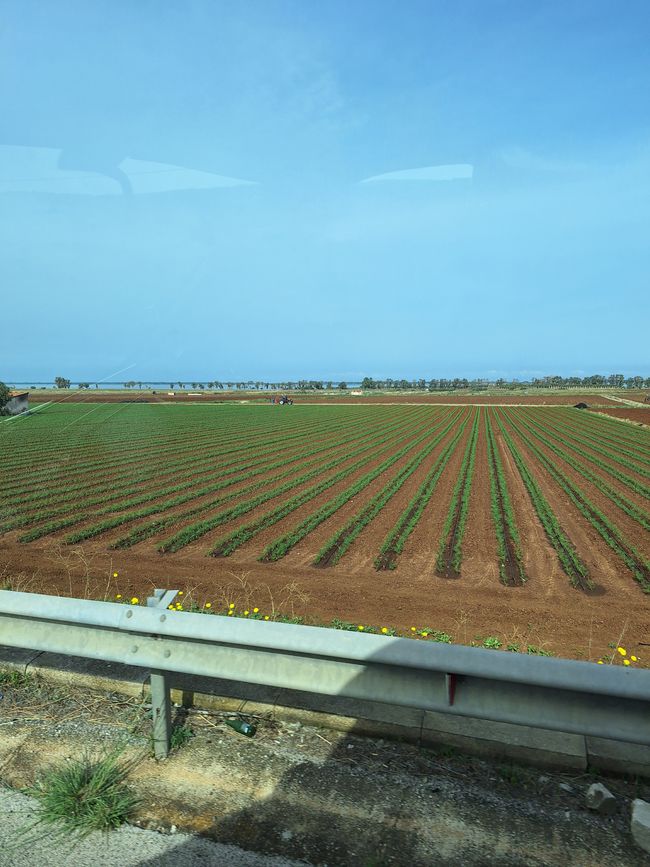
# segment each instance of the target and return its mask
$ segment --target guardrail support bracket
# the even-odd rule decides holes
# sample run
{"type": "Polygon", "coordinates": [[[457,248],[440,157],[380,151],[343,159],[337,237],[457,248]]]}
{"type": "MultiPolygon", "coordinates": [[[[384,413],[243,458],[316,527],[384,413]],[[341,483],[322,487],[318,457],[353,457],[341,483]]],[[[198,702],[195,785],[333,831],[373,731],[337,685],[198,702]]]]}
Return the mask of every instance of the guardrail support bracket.
{"type": "Polygon", "coordinates": [[[455,698],[456,684],[457,675],[453,673],[445,673],[445,684],[446,688],[448,705],[453,706],[455,698]]]}

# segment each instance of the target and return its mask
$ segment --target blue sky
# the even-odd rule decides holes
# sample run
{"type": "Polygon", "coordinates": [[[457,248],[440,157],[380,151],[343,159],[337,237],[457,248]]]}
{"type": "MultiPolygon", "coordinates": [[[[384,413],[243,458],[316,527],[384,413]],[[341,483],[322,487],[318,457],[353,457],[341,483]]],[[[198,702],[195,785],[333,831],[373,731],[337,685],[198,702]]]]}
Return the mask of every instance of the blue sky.
{"type": "Polygon", "coordinates": [[[5,326],[0,343],[0,379],[105,378],[125,369],[116,379],[240,379],[479,376],[650,372],[647,344],[650,207],[650,3],[595,0],[408,2],[246,0],[43,2],[0,2],[0,282],[5,326]]]}

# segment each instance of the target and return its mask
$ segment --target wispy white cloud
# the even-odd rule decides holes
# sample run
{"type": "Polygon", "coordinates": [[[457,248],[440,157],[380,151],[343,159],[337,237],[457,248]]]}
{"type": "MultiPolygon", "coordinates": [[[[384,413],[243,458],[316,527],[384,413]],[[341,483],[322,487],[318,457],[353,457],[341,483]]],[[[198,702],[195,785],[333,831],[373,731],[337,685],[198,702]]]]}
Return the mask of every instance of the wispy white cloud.
{"type": "Polygon", "coordinates": [[[389,172],[364,179],[359,183],[369,183],[389,181],[446,181],[462,179],[471,179],[473,175],[473,164],[449,164],[447,165],[437,165],[389,172]]]}

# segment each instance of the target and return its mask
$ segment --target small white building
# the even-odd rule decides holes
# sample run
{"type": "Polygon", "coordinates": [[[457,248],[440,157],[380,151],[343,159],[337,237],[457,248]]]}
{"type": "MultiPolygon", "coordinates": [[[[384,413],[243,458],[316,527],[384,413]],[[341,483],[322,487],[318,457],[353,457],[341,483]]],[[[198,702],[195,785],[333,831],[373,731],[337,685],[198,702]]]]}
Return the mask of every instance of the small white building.
{"type": "Polygon", "coordinates": [[[29,411],[29,405],[28,400],[29,392],[24,392],[12,391],[10,394],[10,398],[4,408],[5,415],[6,414],[14,416],[29,411]]]}

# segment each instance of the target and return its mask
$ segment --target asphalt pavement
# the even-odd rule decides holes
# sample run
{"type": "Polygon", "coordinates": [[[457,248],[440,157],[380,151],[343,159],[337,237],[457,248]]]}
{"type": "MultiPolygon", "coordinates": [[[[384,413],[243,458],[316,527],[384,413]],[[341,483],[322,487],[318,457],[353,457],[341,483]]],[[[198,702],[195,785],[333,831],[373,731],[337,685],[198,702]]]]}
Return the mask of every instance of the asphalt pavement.
{"type": "Polygon", "coordinates": [[[107,834],[96,832],[81,840],[54,836],[50,826],[38,825],[30,831],[38,817],[37,802],[21,794],[0,788],[0,867],[195,867],[295,867],[305,867],[305,862],[299,862],[276,856],[266,856],[248,852],[235,846],[225,845],[182,833],[163,834],[126,825],[107,834]]]}

